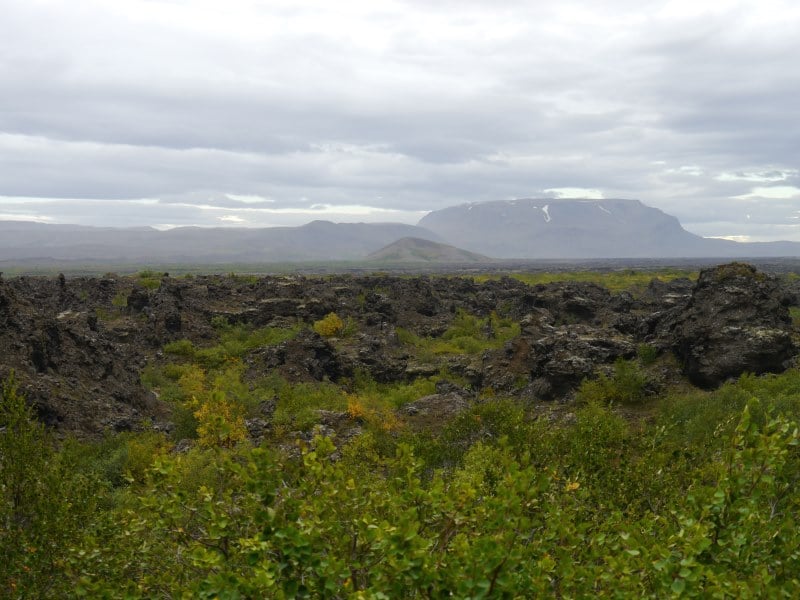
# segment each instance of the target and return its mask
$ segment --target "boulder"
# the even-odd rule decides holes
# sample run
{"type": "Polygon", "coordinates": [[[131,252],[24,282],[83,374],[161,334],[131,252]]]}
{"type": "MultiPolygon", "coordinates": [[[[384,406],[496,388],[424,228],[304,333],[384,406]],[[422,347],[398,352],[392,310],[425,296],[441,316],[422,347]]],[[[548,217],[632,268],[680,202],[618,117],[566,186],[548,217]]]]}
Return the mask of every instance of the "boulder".
{"type": "Polygon", "coordinates": [[[680,313],[673,316],[668,326],[672,350],[682,362],[684,373],[694,385],[706,388],[716,387],[726,380],[748,372],[758,374],[786,370],[797,351],[792,341],[792,324],[779,283],[774,277],[765,274],[746,264],[731,263],[702,271],[688,303],[680,313]]]}

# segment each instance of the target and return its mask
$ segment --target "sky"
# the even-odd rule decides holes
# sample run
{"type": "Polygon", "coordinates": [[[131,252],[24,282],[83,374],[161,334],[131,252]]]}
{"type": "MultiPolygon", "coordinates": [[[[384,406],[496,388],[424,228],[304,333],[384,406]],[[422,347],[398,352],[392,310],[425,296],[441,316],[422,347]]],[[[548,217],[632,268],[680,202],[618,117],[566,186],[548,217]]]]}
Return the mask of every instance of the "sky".
{"type": "Polygon", "coordinates": [[[428,211],[468,202],[538,197],[633,198],[672,214],[692,233],[743,240],[800,239],[800,3],[793,0],[712,1],[377,0],[361,1],[153,0],[0,0],[0,218],[111,226],[294,226],[313,220],[415,222],[428,211]]]}

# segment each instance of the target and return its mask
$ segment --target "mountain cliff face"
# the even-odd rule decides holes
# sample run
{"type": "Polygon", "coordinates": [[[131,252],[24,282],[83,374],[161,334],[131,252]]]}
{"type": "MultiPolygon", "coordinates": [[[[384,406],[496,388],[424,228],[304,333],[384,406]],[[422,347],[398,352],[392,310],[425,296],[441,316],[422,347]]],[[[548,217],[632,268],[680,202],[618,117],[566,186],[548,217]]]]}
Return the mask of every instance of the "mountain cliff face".
{"type": "Polygon", "coordinates": [[[466,204],[431,212],[420,220],[419,225],[436,233],[456,246],[498,258],[557,258],[709,256],[726,248],[728,244],[716,244],[717,240],[707,240],[684,230],[676,218],[634,200],[579,200],[526,199],[466,204]]]}

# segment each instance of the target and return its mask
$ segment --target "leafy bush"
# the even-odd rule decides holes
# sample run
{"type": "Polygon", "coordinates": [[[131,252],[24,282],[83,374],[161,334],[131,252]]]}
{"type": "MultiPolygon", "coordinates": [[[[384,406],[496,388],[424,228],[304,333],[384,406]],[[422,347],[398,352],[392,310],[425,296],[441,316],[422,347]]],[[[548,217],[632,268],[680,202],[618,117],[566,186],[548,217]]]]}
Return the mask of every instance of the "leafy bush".
{"type": "Polygon", "coordinates": [[[169,354],[198,362],[207,368],[221,368],[231,361],[242,357],[249,352],[257,348],[277,344],[292,338],[299,332],[299,327],[285,328],[265,327],[256,329],[249,328],[244,325],[232,325],[216,326],[220,334],[220,343],[206,348],[196,348],[190,340],[184,339],[165,344],[164,351],[169,354]]]}
{"type": "Polygon", "coordinates": [[[69,548],[82,543],[84,525],[90,521],[104,489],[93,473],[75,467],[72,454],[66,451],[56,452],[50,435],[41,424],[35,421],[33,413],[18,390],[13,374],[3,383],[0,401],[0,594],[4,597],[65,597],[69,592],[69,582],[64,580],[62,567],[69,548]]]}
{"type": "Polygon", "coordinates": [[[331,312],[322,319],[321,319],[313,323],[313,328],[315,332],[324,337],[332,337],[338,334],[344,329],[345,325],[341,318],[333,312],[331,312]]]}
{"type": "Polygon", "coordinates": [[[227,400],[224,393],[220,391],[213,391],[206,400],[202,402],[194,414],[197,421],[198,442],[203,446],[230,448],[245,440],[247,435],[244,419],[237,405],[227,400]]]}
{"type": "Polygon", "coordinates": [[[111,302],[113,306],[120,309],[127,307],[128,299],[128,293],[124,292],[119,292],[113,297],[111,302]]]}
{"type": "Polygon", "coordinates": [[[350,396],[333,384],[291,384],[274,375],[244,384],[239,366],[207,371],[197,364],[184,364],[142,375],[151,383],[172,390],[186,407],[196,400],[205,441],[182,454],[168,452],[165,439],[157,433],[127,433],[90,445],[66,441],[56,446],[9,380],[0,403],[0,591],[2,597],[338,597],[369,598],[470,597],[700,597],[799,597],[800,539],[797,528],[800,507],[795,490],[800,477],[800,370],[774,376],[745,376],[712,392],[674,393],[645,419],[625,420],[605,394],[579,408],[555,406],[532,417],[522,404],[506,399],[482,400],[433,432],[385,431],[368,423],[378,409],[389,410],[435,385],[435,378],[407,386],[384,386],[361,376],[348,384],[350,396]],[[317,408],[346,411],[367,421],[364,433],[347,442],[318,436],[295,447],[278,438],[274,449],[252,448],[233,433],[248,401],[277,395],[276,427],[301,429],[318,419],[317,408]]]}
{"type": "Polygon", "coordinates": [[[161,278],[166,274],[149,269],[145,269],[135,274],[139,284],[148,289],[156,289],[160,287],[161,283],[161,278]]]}
{"type": "Polygon", "coordinates": [[[273,419],[273,423],[279,431],[285,432],[291,429],[303,431],[309,429],[315,424],[319,422],[319,409],[341,412],[346,412],[348,405],[348,398],[346,393],[336,385],[329,383],[303,383],[291,384],[276,374],[261,382],[261,393],[267,397],[277,397],[277,404],[273,419]]]}

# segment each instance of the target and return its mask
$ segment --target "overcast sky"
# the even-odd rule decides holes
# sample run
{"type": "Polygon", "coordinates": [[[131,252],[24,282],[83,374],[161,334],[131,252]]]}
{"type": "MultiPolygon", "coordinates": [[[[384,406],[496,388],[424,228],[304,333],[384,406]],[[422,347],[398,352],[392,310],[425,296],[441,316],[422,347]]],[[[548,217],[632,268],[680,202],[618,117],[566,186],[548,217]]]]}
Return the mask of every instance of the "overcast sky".
{"type": "Polygon", "coordinates": [[[426,211],[465,202],[530,197],[635,198],[677,216],[688,230],[707,236],[741,236],[737,239],[800,239],[800,1],[499,0],[319,1],[173,0],[0,0],[0,218],[117,226],[149,225],[260,226],[300,224],[311,220],[416,222],[426,211]]]}

